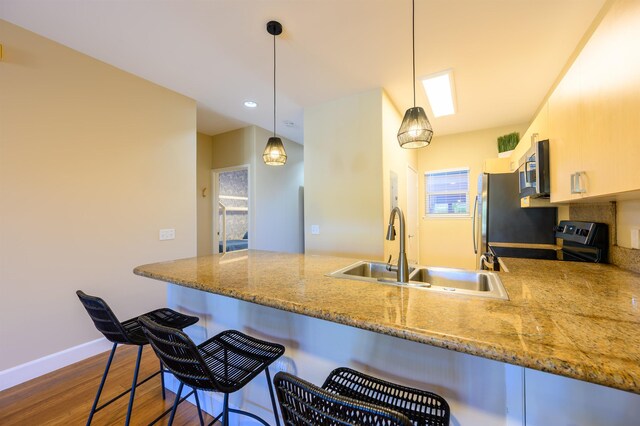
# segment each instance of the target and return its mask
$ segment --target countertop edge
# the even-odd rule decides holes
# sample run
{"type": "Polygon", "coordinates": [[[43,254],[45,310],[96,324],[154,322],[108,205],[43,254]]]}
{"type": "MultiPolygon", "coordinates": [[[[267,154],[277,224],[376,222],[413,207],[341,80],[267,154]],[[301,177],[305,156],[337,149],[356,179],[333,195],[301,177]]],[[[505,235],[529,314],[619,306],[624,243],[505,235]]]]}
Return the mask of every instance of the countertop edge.
{"type": "Polygon", "coordinates": [[[142,270],[146,265],[140,265],[132,271],[136,275],[185,287],[261,305],[357,328],[432,346],[532,369],[588,382],[613,388],[624,391],[640,394],[640,386],[628,383],[619,375],[600,372],[586,371],[583,365],[569,363],[565,360],[551,357],[541,360],[535,360],[523,357],[512,351],[506,350],[498,345],[488,345],[474,341],[457,339],[439,334],[428,334],[423,330],[416,332],[406,329],[373,324],[367,321],[354,319],[339,313],[306,308],[302,305],[280,300],[258,297],[240,292],[227,291],[223,288],[202,288],[198,283],[180,280],[158,274],[146,272],[142,270]]]}

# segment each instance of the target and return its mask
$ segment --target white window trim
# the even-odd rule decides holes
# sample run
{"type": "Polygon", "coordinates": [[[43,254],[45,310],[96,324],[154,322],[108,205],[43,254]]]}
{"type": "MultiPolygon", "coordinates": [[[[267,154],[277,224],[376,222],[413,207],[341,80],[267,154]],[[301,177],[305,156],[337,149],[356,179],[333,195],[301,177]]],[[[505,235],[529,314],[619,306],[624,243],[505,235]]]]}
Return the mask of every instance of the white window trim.
{"type": "MultiPolygon", "coordinates": [[[[453,168],[424,171],[424,188],[425,202],[423,208],[424,216],[423,214],[423,219],[471,219],[470,184],[469,180],[470,176],[470,167],[461,167],[457,168],[453,168]],[[457,172],[460,171],[466,171],[468,183],[467,186],[467,213],[427,213],[428,198],[429,194],[427,190],[426,180],[428,175],[433,174],[439,174],[451,172],[457,172]]],[[[450,194],[458,194],[462,191],[451,191],[450,194]]],[[[447,192],[439,192],[438,195],[447,195],[447,192]]]]}

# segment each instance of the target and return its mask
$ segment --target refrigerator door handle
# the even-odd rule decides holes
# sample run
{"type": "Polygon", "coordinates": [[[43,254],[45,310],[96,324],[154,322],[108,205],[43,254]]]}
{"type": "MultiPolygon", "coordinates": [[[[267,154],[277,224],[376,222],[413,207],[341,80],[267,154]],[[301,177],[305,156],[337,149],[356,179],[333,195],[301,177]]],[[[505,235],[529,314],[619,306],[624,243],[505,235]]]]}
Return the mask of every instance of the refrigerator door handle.
{"type": "Polygon", "coordinates": [[[476,224],[477,220],[476,220],[478,201],[479,195],[476,195],[474,203],[474,208],[472,224],[473,240],[474,250],[474,254],[477,254],[478,250],[477,244],[476,229],[476,224]]]}

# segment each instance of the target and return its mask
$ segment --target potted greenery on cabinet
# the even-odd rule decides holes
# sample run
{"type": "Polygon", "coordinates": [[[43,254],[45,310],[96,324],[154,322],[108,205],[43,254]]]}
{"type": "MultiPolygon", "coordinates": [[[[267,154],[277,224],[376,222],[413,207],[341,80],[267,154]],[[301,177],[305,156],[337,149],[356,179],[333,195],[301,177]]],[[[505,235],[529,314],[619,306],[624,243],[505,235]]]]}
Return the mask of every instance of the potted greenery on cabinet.
{"type": "Polygon", "coordinates": [[[498,151],[501,158],[508,157],[510,156],[511,152],[517,145],[519,141],[520,137],[519,132],[514,132],[501,136],[497,138],[498,151]]]}

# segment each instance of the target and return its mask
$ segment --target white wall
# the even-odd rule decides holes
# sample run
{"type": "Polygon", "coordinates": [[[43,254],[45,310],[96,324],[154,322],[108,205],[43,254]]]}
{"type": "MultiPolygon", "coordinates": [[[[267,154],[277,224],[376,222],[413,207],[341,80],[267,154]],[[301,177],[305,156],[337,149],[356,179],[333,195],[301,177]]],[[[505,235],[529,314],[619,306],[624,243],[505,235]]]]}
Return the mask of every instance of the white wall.
{"type": "Polygon", "coordinates": [[[0,35],[5,55],[0,65],[0,303],[0,370],[8,369],[101,337],[75,295],[77,289],[103,297],[122,320],[166,304],[165,286],[133,274],[131,269],[140,264],[191,256],[196,254],[195,160],[196,156],[196,106],[194,101],[72,50],[6,22],[0,20],[0,35]],[[162,228],[175,228],[176,240],[159,241],[158,232],[162,228]]]}
{"type": "Polygon", "coordinates": [[[305,252],[312,254],[331,254],[359,258],[382,259],[385,227],[382,206],[383,183],[382,146],[382,89],[376,89],[305,109],[304,130],[305,197],[304,201],[305,221],[305,252]],[[315,235],[310,232],[311,225],[319,225],[320,233],[315,235]]]}
{"type": "MultiPolygon", "coordinates": [[[[386,233],[386,226],[391,210],[390,172],[394,172],[398,179],[398,205],[408,219],[407,167],[411,166],[417,173],[418,167],[418,154],[421,149],[404,149],[399,146],[397,135],[403,117],[383,90],[382,95],[382,135],[383,169],[382,175],[383,185],[382,201],[383,205],[383,229],[377,231],[381,239],[386,233]]],[[[399,223],[396,217],[395,227],[398,235],[395,241],[384,240],[384,257],[385,261],[390,255],[395,261],[398,257],[399,251],[399,223]]],[[[419,260],[418,246],[414,253],[409,253],[409,240],[407,235],[407,253],[410,263],[412,259],[419,260]]]]}
{"type": "MultiPolygon", "coordinates": [[[[398,183],[398,205],[407,216],[407,166],[418,169],[418,150],[401,149],[396,138],[402,116],[383,89],[375,89],[305,109],[305,244],[306,252],[328,254],[376,260],[387,259],[390,254],[396,260],[399,252],[399,237],[394,241],[385,241],[386,227],[391,209],[390,173],[396,173],[398,183]],[[320,225],[320,235],[311,234],[311,225],[320,225]]],[[[396,231],[400,230],[396,219],[396,231]]]]}
{"type": "Polygon", "coordinates": [[[268,140],[274,134],[254,125],[255,139],[255,165],[253,179],[255,189],[254,194],[255,230],[251,248],[285,252],[303,253],[304,249],[303,237],[304,233],[303,200],[304,170],[303,149],[301,145],[286,139],[282,139],[287,155],[287,163],[283,166],[269,166],[264,163],[262,158],[263,152],[268,140]]]}

